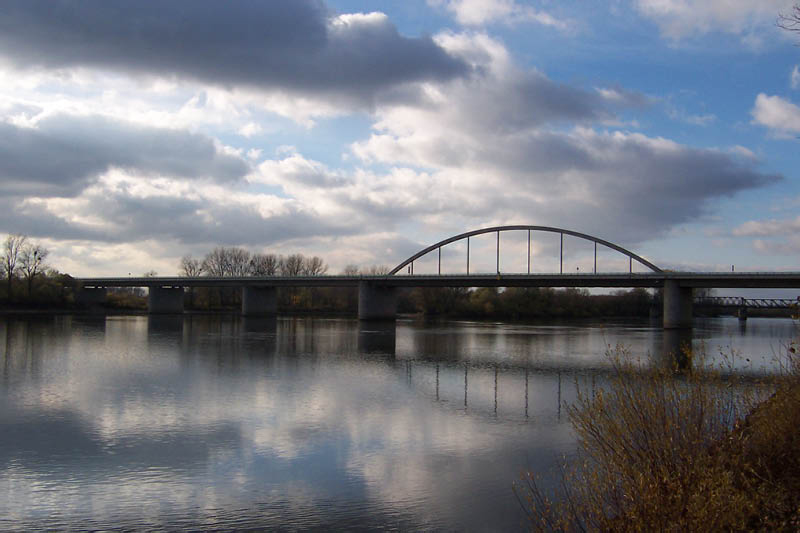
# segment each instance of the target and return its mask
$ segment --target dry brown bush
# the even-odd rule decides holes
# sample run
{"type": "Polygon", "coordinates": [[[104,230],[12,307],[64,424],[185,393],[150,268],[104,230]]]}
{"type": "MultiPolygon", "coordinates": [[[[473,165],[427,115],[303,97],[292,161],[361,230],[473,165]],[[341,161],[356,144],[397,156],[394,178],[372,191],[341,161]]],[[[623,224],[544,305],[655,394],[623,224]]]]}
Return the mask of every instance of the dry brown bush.
{"type": "Polygon", "coordinates": [[[611,356],[615,369],[609,384],[594,393],[580,390],[576,403],[567,409],[578,440],[578,453],[562,464],[561,487],[546,495],[534,473],[527,473],[514,490],[529,515],[531,529],[539,531],[645,531],[798,530],[800,503],[800,379],[793,345],[785,353],[785,372],[776,379],[744,383],[736,374],[695,364],[692,371],[646,367],[618,348],[611,356]]]}

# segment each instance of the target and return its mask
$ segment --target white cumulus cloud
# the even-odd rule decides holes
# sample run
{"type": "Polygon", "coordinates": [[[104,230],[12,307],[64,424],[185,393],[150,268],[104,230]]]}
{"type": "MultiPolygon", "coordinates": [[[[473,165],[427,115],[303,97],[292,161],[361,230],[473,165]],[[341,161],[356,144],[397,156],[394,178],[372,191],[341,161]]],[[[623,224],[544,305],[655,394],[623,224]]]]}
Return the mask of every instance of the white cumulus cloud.
{"type": "Polygon", "coordinates": [[[751,44],[759,44],[759,32],[774,28],[774,21],[779,12],[788,12],[795,0],[634,0],[635,7],[644,16],[652,20],[660,29],[664,36],[674,40],[712,32],[722,32],[740,35],[751,44]]]}
{"type": "Polygon", "coordinates": [[[756,98],[754,107],[751,111],[754,123],[764,126],[768,128],[777,135],[787,135],[800,133],[800,106],[793,103],[779,96],[771,96],[761,93],[756,98]]]}
{"type": "Polygon", "coordinates": [[[464,26],[480,26],[497,22],[509,24],[524,22],[531,22],[563,30],[569,29],[569,25],[567,21],[559,19],[544,11],[538,10],[528,5],[524,5],[512,0],[428,0],[429,5],[442,6],[454,15],[457,21],[464,26]]]}

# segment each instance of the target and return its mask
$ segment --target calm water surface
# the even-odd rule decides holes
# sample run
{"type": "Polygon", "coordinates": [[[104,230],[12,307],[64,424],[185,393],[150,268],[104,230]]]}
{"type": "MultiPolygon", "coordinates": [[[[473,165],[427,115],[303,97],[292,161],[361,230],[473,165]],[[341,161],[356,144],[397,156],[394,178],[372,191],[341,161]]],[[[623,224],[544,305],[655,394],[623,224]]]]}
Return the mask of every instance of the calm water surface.
{"type": "Polygon", "coordinates": [[[736,354],[726,360],[746,372],[771,371],[774,357],[798,331],[789,319],[750,319],[743,328],[734,318],[697,321],[692,336],[665,333],[647,323],[573,323],[533,325],[456,322],[429,324],[401,320],[395,325],[360,325],[356,320],[311,318],[245,319],[230,316],[110,317],[61,316],[30,319],[0,319],[0,529],[312,529],[326,528],[484,530],[520,530],[524,518],[510,487],[526,467],[547,473],[560,456],[572,452],[575,443],[562,406],[574,398],[576,381],[587,386],[602,382],[607,371],[606,350],[620,343],[652,364],[669,364],[663,352],[687,341],[719,363],[719,352],[736,354]]]}

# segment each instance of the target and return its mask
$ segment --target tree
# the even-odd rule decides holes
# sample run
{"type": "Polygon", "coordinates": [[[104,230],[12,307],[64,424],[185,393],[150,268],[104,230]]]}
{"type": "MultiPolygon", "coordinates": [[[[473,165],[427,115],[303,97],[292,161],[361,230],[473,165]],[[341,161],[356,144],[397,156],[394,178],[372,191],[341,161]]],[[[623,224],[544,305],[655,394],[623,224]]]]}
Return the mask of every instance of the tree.
{"type": "Polygon", "coordinates": [[[371,265],[371,266],[362,270],[362,274],[367,275],[387,275],[391,270],[389,266],[383,265],[371,265]]]}
{"type": "Polygon", "coordinates": [[[28,299],[32,294],[33,281],[36,275],[41,272],[46,268],[44,262],[50,252],[40,244],[28,244],[23,247],[20,253],[19,261],[21,270],[27,282],[27,289],[28,299]]]}
{"type": "Polygon", "coordinates": [[[20,254],[24,247],[27,241],[27,237],[19,234],[10,234],[5,240],[3,252],[3,265],[7,281],[7,295],[10,301],[12,298],[12,279],[18,268],[18,262],[20,254]]]}
{"type": "Polygon", "coordinates": [[[247,250],[237,247],[217,247],[205,256],[202,265],[203,270],[210,276],[223,277],[244,277],[248,274],[250,258],[250,254],[247,250]]]}
{"type": "Polygon", "coordinates": [[[327,272],[328,267],[321,258],[317,256],[312,256],[314,257],[305,258],[303,262],[302,275],[313,276],[321,275],[327,272]]]}
{"type": "Polygon", "coordinates": [[[280,265],[280,271],[282,276],[298,276],[302,274],[304,270],[305,257],[301,254],[292,254],[282,259],[280,265]]]}
{"type": "Polygon", "coordinates": [[[342,275],[349,276],[357,276],[361,273],[360,272],[358,265],[354,264],[349,264],[344,267],[344,268],[342,272],[342,275]]]}
{"type": "Polygon", "coordinates": [[[255,276],[272,276],[276,275],[279,269],[280,259],[274,254],[260,254],[256,253],[250,258],[248,270],[250,275],[255,276]]]}
{"type": "MultiPolygon", "coordinates": [[[[203,272],[203,264],[198,259],[193,258],[189,253],[181,258],[180,267],[180,275],[187,277],[199,277],[203,272]]],[[[195,287],[189,287],[189,303],[190,307],[194,307],[195,287]]]]}
{"type": "Polygon", "coordinates": [[[187,277],[199,277],[203,272],[203,264],[198,259],[194,258],[190,255],[186,255],[181,258],[180,267],[180,275],[187,277]]]}
{"type": "Polygon", "coordinates": [[[777,24],[780,28],[790,31],[800,33],[800,4],[796,4],[788,14],[779,13],[777,24]]]}

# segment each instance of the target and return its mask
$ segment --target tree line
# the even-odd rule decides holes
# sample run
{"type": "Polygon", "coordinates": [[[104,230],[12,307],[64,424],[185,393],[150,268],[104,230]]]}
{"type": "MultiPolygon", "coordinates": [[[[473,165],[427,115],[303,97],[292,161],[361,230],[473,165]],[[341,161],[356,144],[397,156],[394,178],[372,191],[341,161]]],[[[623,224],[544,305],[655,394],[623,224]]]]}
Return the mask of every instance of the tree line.
{"type": "Polygon", "coordinates": [[[2,297],[5,303],[49,304],[54,303],[65,304],[69,298],[66,287],[71,286],[71,278],[48,266],[46,262],[50,251],[40,243],[30,240],[26,235],[16,234],[9,234],[3,243],[0,260],[0,273],[4,279],[2,297]]]}
{"type": "Polygon", "coordinates": [[[194,258],[190,255],[182,257],[179,267],[180,275],[188,277],[208,276],[213,277],[279,276],[312,276],[325,274],[328,270],[328,265],[318,256],[307,257],[302,254],[297,253],[286,256],[267,253],[252,253],[242,247],[216,247],[201,260],[194,258]]]}
{"type": "Polygon", "coordinates": [[[651,307],[658,306],[660,295],[651,293],[645,289],[619,290],[609,294],[591,294],[587,289],[569,288],[562,289],[529,287],[513,287],[502,289],[494,287],[477,288],[415,288],[400,296],[397,308],[403,312],[416,312],[431,316],[443,316],[469,318],[537,319],[542,318],[578,318],[604,316],[625,317],[649,317],[651,307]]]}
{"type": "MultiPolygon", "coordinates": [[[[305,256],[297,252],[286,256],[269,253],[252,253],[243,247],[229,247],[219,246],[210,251],[201,259],[186,255],[181,258],[179,266],[179,275],[187,277],[202,277],[299,276],[316,276],[326,274],[329,266],[318,256],[305,256]]],[[[278,306],[285,309],[335,311],[345,311],[347,298],[334,291],[317,288],[298,288],[283,288],[278,294],[278,306]]],[[[199,288],[189,289],[187,304],[189,308],[210,309],[235,307],[241,304],[241,295],[238,290],[231,288],[199,288]]]]}

